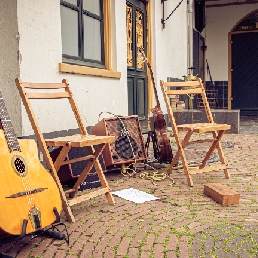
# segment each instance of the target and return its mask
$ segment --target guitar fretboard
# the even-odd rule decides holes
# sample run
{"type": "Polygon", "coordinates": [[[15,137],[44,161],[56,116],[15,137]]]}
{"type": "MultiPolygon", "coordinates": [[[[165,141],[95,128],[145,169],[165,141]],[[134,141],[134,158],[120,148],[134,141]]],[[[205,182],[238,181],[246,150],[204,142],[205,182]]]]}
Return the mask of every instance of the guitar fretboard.
{"type": "Polygon", "coordinates": [[[9,116],[1,92],[0,93],[0,119],[2,127],[4,131],[7,142],[10,152],[15,151],[13,150],[21,151],[16,135],[9,116]]]}

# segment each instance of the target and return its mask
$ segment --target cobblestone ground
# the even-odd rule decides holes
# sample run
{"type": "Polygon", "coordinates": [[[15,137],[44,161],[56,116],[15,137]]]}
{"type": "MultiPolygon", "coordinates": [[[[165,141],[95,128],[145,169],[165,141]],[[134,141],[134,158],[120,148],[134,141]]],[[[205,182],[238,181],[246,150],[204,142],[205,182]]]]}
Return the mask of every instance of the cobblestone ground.
{"type": "MultiPolygon", "coordinates": [[[[226,180],[222,170],[193,176],[194,187],[188,187],[183,171],[179,171],[172,174],[175,183],[171,185],[171,180],[167,178],[153,184],[151,180],[139,178],[144,171],[138,171],[134,177],[124,176],[119,172],[108,172],[106,176],[112,190],[116,191],[132,187],[154,195],[160,199],[158,200],[137,204],[115,196],[116,206],[108,204],[104,195],[72,207],[77,222],[70,224],[66,222],[62,213],[62,219],[68,227],[70,238],[70,245],[62,240],[54,240],[50,238],[27,236],[20,241],[2,245],[0,251],[18,258],[29,257],[65,257],[69,258],[80,257],[108,258],[117,257],[139,257],[143,258],[153,257],[157,258],[166,257],[170,258],[203,257],[258,257],[258,204],[257,197],[258,185],[257,174],[258,162],[257,158],[258,150],[258,135],[226,134],[223,140],[223,149],[228,161],[231,178],[226,180]],[[224,207],[218,204],[203,194],[204,184],[210,182],[219,182],[226,185],[240,193],[240,204],[224,207]]],[[[201,155],[204,150],[197,148],[188,149],[188,157],[201,155]]],[[[163,165],[159,172],[165,172],[167,168],[163,165]]],[[[195,135],[196,139],[201,135],[195,135]]]]}

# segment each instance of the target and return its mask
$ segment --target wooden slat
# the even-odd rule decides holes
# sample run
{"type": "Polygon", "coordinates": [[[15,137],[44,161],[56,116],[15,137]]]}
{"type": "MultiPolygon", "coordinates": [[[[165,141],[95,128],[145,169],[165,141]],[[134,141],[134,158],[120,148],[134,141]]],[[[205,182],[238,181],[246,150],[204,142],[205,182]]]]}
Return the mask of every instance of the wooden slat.
{"type": "Polygon", "coordinates": [[[45,93],[41,93],[27,92],[26,95],[29,99],[53,99],[68,98],[70,97],[69,93],[65,92],[61,92],[45,93]]]}
{"type": "Polygon", "coordinates": [[[198,140],[190,141],[186,144],[189,145],[194,144],[199,143],[197,144],[208,142],[212,142],[215,140],[213,139],[204,139],[202,140],[198,140]]]}
{"type": "Polygon", "coordinates": [[[231,126],[227,124],[223,124],[209,123],[198,123],[194,124],[186,124],[178,125],[177,128],[180,131],[187,131],[191,130],[198,133],[201,133],[209,131],[211,132],[212,131],[227,130],[231,128],[231,126]]]}
{"type": "Polygon", "coordinates": [[[87,156],[86,156],[78,158],[71,159],[61,162],[61,165],[70,164],[81,161],[89,160],[90,159],[94,159],[95,157],[95,155],[89,155],[87,156]]]}
{"type": "Polygon", "coordinates": [[[175,95],[190,94],[200,94],[202,93],[202,89],[201,88],[197,88],[195,89],[190,89],[184,90],[186,89],[176,90],[168,90],[167,89],[166,94],[171,95],[175,95]]]}
{"type": "Polygon", "coordinates": [[[200,88],[200,84],[201,85],[199,81],[185,81],[183,82],[164,82],[164,87],[194,87],[199,86],[200,88]]]}
{"type": "Polygon", "coordinates": [[[190,173],[188,174],[195,174],[204,173],[212,171],[220,170],[224,169],[228,169],[227,165],[225,164],[221,165],[215,166],[208,166],[201,169],[195,169],[187,171],[190,173]]]}
{"type": "Polygon", "coordinates": [[[68,201],[69,205],[72,206],[85,201],[96,197],[104,194],[110,192],[110,188],[108,187],[104,187],[106,188],[103,188],[96,190],[93,192],[86,194],[84,194],[75,198],[71,199],[73,200],[68,201]]]}
{"type": "Polygon", "coordinates": [[[115,136],[102,136],[88,135],[84,136],[79,134],[75,135],[62,137],[59,137],[51,139],[46,139],[45,141],[47,146],[65,146],[68,144],[66,143],[71,143],[71,147],[80,147],[96,145],[104,143],[110,143],[115,141],[115,136]]]}
{"type": "Polygon", "coordinates": [[[75,190],[73,189],[68,189],[70,190],[66,190],[65,193],[65,194],[69,194],[73,192],[75,192],[75,190]]]}
{"type": "Polygon", "coordinates": [[[57,89],[64,88],[67,86],[63,83],[35,83],[23,82],[23,87],[27,88],[36,89],[57,89]]]}
{"type": "MultiPolygon", "coordinates": [[[[198,167],[202,165],[201,163],[196,163],[192,164],[188,164],[188,167],[198,167]]],[[[182,165],[174,167],[173,166],[172,170],[177,170],[182,169],[185,167],[182,165]]]]}

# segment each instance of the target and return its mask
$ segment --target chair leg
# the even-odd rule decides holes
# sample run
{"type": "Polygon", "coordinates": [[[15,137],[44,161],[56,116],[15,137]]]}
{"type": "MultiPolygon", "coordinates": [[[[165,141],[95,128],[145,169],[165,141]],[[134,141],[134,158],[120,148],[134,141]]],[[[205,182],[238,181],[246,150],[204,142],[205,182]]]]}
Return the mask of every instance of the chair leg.
{"type": "Polygon", "coordinates": [[[84,182],[84,181],[88,175],[99,155],[102,151],[105,145],[106,144],[100,144],[94,153],[94,148],[89,146],[87,146],[89,154],[95,157],[91,159],[85,167],[78,178],[73,187],[73,192],[69,193],[69,197],[73,199],[78,192],[79,187],[82,182],[84,182]]]}
{"type": "Polygon", "coordinates": [[[67,199],[60,181],[56,171],[54,163],[53,163],[48,150],[45,145],[44,141],[43,140],[38,142],[43,155],[45,161],[47,166],[59,189],[60,195],[62,202],[62,206],[67,219],[70,222],[75,222],[75,219],[73,215],[70,207],[68,204],[67,199]]]}
{"type": "Polygon", "coordinates": [[[50,173],[51,173],[59,189],[61,199],[62,203],[62,206],[67,219],[70,222],[75,222],[75,219],[73,214],[72,213],[70,206],[68,204],[67,199],[63,190],[63,188],[58,177],[56,172],[55,171],[54,173],[52,169],[50,169],[50,173]]]}
{"type": "Polygon", "coordinates": [[[77,193],[80,185],[85,179],[88,175],[92,167],[94,166],[100,180],[103,189],[106,189],[105,195],[107,199],[110,204],[114,204],[115,202],[113,197],[110,191],[110,189],[106,180],[104,173],[98,160],[99,155],[101,154],[105,146],[105,144],[99,144],[96,150],[92,146],[88,146],[88,151],[90,155],[94,155],[95,156],[86,166],[80,175],[73,187],[74,192],[69,193],[69,197],[73,198],[77,193]]]}
{"type": "Polygon", "coordinates": [[[188,185],[192,187],[193,185],[193,183],[191,175],[189,172],[189,168],[188,165],[184,151],[184,148],[181,152],[182,166],[183,164],[184,171],[187,178],[188,185]]]}
{"type": "Polygon", "coordinates": [[[206,163],[211,156],[218,144],[219,143],[222,136],[224,132],[222,129],[218,134],[215,132],[213,132],[213,136],[214,138],[213,142],[210,147],[205,156],[200,167],[199,167],[200,169],[205,167],[206,165],[206,163]]]}
{"type": "Polygon", "coordinates": [[[108,191],[106,192],[105,195],[107,199],[109,204],[115,204],[115,201],[112,194],[111,195],[110,189],[107,181],[100,164],[98,160],[97,159],[94,165],[95,168],[101,183],[102,187],[104,188],[108,188],[110,190],[108,191]]]}
{"type": "MultiPolygon", "coordinates": [[[[115,204],[115,201],[112,194],[111,193],[109,186],[103,171],[98,159],[99,155],[101,154],[103,150],[106,145],[107,144],[100,144],[96,150],[95,150],[94,154],[97,156],[95,161],[94,163],[94,167],[98,175],[100,181],[103,188],[107,188],[108,190],[105,194],[105,195],[107,199],[109,204],[115,204]]],[[[94,149],[92,146],[88,148],[90,153],[91,151],[93,154],[94,149]]]]}
{"type": "MultiPolygon", "coordinates": [[[[226,161],[223,150],[222,149],[221,143],[220,141],[216,147],[217,147],[219,157],[222,164],[226,164],[226,161]]],[[[230,174],[227,168],[222,170],[224,171],[224,174],[226,179],[229,179],[230,178],[230,174]]]]}
{"type": "Polygon", "coordinates": [[[193,135],[193,130],[192,132],[191,130],[187,132],[181,144],[180,143],[180,138],[177,136],[176,138],[175,136],[177,144],[178,148],[178,149],[172,161],[168,170],[168,174],[170,174],[172,172],[173,168],[177,163],[181,155],[180,153],[180,149],[184,149],[188,142],[191,137],[192,133],[193,135]]]}
{"type": "Polygon", "coordinates": [[[177,144],[178,146],[178,150],[175,155],[174,159],[172,161],[168,170],[168,174],[169,173],[173,170],[173,166],[177,163],[180,157],[181,157],[183,169],[184,169],[184,172],[187,178],[188,185],[192,187],[193,185],[193,183],[191,175],[189,172],[189,169],[187,161],[185,154],[184,149],[187,145],[189,140],[191,137],[193,133],[193,131],[191,130],[187,132],[181,144],[179,137],[176,137],[177,144]]]}

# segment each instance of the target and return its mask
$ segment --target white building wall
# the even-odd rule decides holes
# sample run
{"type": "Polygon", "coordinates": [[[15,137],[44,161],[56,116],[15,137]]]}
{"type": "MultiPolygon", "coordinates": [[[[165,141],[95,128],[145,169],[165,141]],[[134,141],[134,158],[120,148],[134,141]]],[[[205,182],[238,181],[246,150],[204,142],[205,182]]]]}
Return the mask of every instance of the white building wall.
{"type": "MultiPolygon", "coordinates": [[[[99,113],[104,111],[119,115],[128,115],[127,80],[127,69],[126,60],[127,56],[126,33],[126,0],[111,0],[112,48],[112,69],[121,73],[121,79],[104,78],[84,75],[59,73],[58,64],[62,62],[62,53],[60,7],[60,0],[54,0],[37,1],[33,0],[27,0],[25,1],[18,1],[17,5],[18,27],[20,36],[19,47],[21,56],[20,61],[20,77],[23,81],[38,82],[59,82],[64,78],[68,79],[80,111],[82,113],[86,126],[91,126],[97,123],[99,118],[99,113]]],[[[167,81],[167,77],[183,78],[182,76],[187,74],[187,6],[185,0],[180,6],[166,22],[166,26],[164,30],[161,23],[162,13],[162,4],[158,1],[150,0],[151,8],[151,20],[153,67],[156,84],[162,109],[165,107],[159,84],[160,79],[167,81]]],[[[35,110],[36,116],[40,118],[39,123],[43,133],[47,133],[66,129],[76,129],[77,125],[68,105],[61,104],[54,101],[50,103],[46,101],[42,101],[41,105],[33,105],[35,110]]],[[[22,123],[22,134],[25,136],[34,134],[27,116],[28,115],[23,107],[22,114],[23,118],[22,123]]],[[[165,4],[165,19],[178,4],[168,0],[165,4]]],[[[101,117],[110,117],[110,114],[104,113],[101,117]]],[[[33,103],[38,103],[41,101],[37,100],[33,103]]],[[[153,107],[157,104],[153,102],[153,107]]]]}
{"type": "MultiPolygon", "coordinates": [[[[63,78],[67,79],[71,87],[80,111],[84,119],[86,126],[92,126],[98,122],[98,114],[103,111],[107,111],[121,115],[127,115],[127,78],[126,55],[126,38],[125,1],[112,1],[112,60],[113,70],[121,71],[121,79],[104,78],[92,76],[73,74],[59,73],[58,64],[62,62],[61,22],[60,17],[60,0],[54,0],[36,1],[34,0],[28,0],[24,1],[18,1],[17,5],[18,23],[20,36],[19,47],[21,55],[20,64],[20,77],[23,81],[38,82],[60,82],[63,78]]],[[[43,133],[45,133],[67,129],[74,129],[78,128],[69,106],[63,104],[61,109],[60,102],[56,102],[42,101],[41,105],[33,105],[37,117],[40,117],[39,123],[43,133]]],[[[24,136],[33,134],[25,109],[23,109],[22,132],[24,136]]],[[[110,114],[103,114],[103,116],[110,117],[110,114]]],[[[40,103],[37,99],[35,103],[40,103]]]]}
{"type": "Polygon", "coordinates": [[[233,5],[221,7],[216,7],[206,8],[206,18],[207,24],[203,34],[206,38],[206,42],[207,48],[206,55],[210,68],[213,81],[228,81],[228,34],[235,25],[245,16],[258,8],[258,3],[255,4],[237,5],[233,5]]]}
{"type": "MultiPolygon", "coordinates": [[[[156,80],[156,85],[159,99],[163,112],[166,113],[165,105],[162,94],[160,86],[160,80],[167,81],[167,77],[170,77],[182,79],[184,75],[187,75],[187,29],[188,31],[187,22],[187,6],[186,1],[183,1],[181,5],[177,8],[171,16],[165,23],[165,27],[163,30],[163,26],[161,22],[162,16],[162,6],[160,1],[153,1],[152,16],[153,17],[152,22],[153,58],[153,62],[154,76],[156,80]]],[[[165,1],[165,19],[169,16],[171,12],[175,9],[179,2],[171,1],[165,1]]],[[[154,107],[156,104],[154,99],[154,101],[154,107]]]]}

